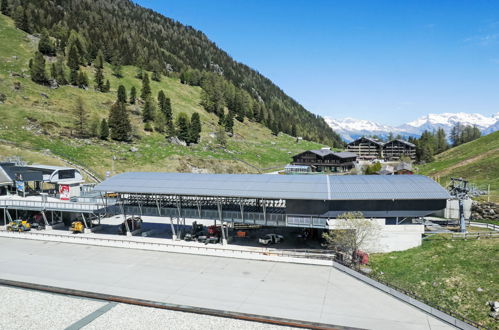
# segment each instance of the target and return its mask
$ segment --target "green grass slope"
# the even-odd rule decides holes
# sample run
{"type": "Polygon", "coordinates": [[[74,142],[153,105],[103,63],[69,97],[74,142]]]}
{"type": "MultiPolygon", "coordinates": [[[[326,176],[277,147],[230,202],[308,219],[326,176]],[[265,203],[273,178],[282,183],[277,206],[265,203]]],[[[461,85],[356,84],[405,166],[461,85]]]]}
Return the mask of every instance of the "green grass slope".
{"type": "Polygon", "coordinates": [[[150,81],[154,96],[162,89],[171,98],[174,115],[184,112],[190,115],[196,111],[200,114],[203,124],[201,140],[199,144],[188,147],[172,145],[161,134],[144,132],[139,106],[129,106],[134,134],[140,137],[131,143],[119,143],[94,139],[78,139],[71,136],[71,132],[74,125],[73,111],[77,97],[82,97],[89,112],[91,120],[107,118],[110,106],[116,98],[117,87],[122,83],[129,91],[133,85],[140,91],[141,81],[135,77],[137,70],[134,66],[123,67],[124,78],[118,79],[113,76],[109,67],[105,67],[105,78],[111,81],[111,93],[96,92],[93,88],[93,68],[85,68],[90,79],[90,86],[88,90],[65,86],[55,89],[33,83],[29,76],[28,63],[36,48],[37,39],[15,28],[12,20],[0,14],[0,88],[0,92],[7,96],[7,101],[0,105],[0,139],[14,144],[19,148],[36,152],[48,149],[53,153],[87,167],[102,176],[112,168],[112,157],[116,157],[114,164],[115,172],[130,171],[192,171],[203,170],[211,172],[237,173],[242,172],[256,172],[260,169],[281,167],[291,160],[290,156],[307,149],[320,148],[319,144],[306,141],[295,142],[295,138],[282,134],[274,137],[269,130],[261,125],[247,121],[240,123],[236,121],[233,138],[229,138],[226,152],[215,145],[214,133],[217,128],[217,117],[207,112],[199,105],[201,88],[181,84],[178,79],[163,77],[161,82],[150,81]],[[15,90],[14,85],[18,81],[21,85],[21,90],[15,90]],[[138,148],[138,152],[129,152],[132,146],[138,148]]]}
{"type": "Polygon", "coordinates": [[[373,270],[373,275],[403,289],[412,292],[426,300],[445,308],[456,312],[490,329],[497,327],[497,321],[487,315],[490,309],[485,302],[497,300],[497,294],[499,290],[499,257],[499,245],[496,239],[466,240],[450,240],[446,235],[438,235],[432,239],[423,242],[423,246],[404,251],[370,256],[370,265],[373,270]]]}
{"type": "Polygon", "coordinates": [[[490,184],[491,190],[491,199],[499,203],[499,131],[448,150],[436,156],[435,161],[424,165],[419,168],[420,173],[440,179],[441,184],[445,185],[449,181],[450,177],[462,177],[476,184],[482,189],[486,189],[487,185],[490,184]]]}

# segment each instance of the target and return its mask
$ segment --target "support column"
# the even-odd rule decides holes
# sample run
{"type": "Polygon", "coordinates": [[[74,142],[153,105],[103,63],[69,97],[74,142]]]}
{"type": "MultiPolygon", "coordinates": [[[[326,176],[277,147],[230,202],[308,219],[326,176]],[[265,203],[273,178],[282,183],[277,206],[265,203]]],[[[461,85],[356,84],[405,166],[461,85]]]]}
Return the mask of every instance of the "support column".
{"type": "Polygon", "coordinates": [[[44,211],[42,210],[41,212],[43,220],[44,220],[45,226],[49,226],[49,224],[44,211]]]}
{"type": "Polygon", "coordinates": [[[175,230],[173,222],[173,218],[174,217],[170,216],[170,221],[172,234],[172,238],[173,240],[177,240],[177,236],[175,230]]]}
{"type": "Polygon", "coordinates": [[[266,203],[264,199],[263,202],[263,206],[264,222],[266,226],[267,224],[267,220],[266,207],[266,203]]]}
{"type": "Polygon", "coordinates": [[[89,228],[85,217],[84,214],[85,213],[81,213],[82,218],[85,228],[89,228]]]}
{"type": "Polygon", "coordinates": [[[460,232],[465,233],[466,231],[466,225],[464,215],[464,200],[460,198],[459,201],[459,208],[460,226],[460,232]]]}
{"type": "MultiPolygon", "coordinates": [[[[223,223],[223,219],[222,206],[220,202],[219,201],[217,205],[218,209],[219,219],[221,224],[222,240],[222,245],[227,245],[227,240],[225,235],[223,223]]],[[[215,226],[216,224],[216,219],[215,221],[215,226]]]]}

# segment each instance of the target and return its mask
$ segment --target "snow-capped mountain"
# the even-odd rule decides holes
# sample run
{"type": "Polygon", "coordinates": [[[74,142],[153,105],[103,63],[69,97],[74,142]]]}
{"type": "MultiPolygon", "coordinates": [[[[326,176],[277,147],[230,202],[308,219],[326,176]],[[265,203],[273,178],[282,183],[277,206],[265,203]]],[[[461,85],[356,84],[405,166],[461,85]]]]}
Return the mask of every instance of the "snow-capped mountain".
{"type": "Polygon", "coordinates": [[[350,118],[340,119],[334,119],[330,117],[325,118],[326,121],[336,132],[340,134],[345,141],[349,142],[361,136],[368,135],[376,135],[382,137],[386,137],[391,131],[395,136],[399,134],[406,138],[410,136],[419,136],[425,130],[431,131],[442,127],[448,135],[452,127],[458,122],[464,125],[475,125],[481,130],[483,134],[488,134],[493,132],[499,130],[499,112],[494,115],[488,117],[480,114],[464,113],[453,113],[429,114],[410,122],[396,127],[382,124],[366,120],[350,118]]]}
{"type": "Polygon", "coordinates": [[[417,134],[406,132],[396,127],[386,125],[371,121],[353,118],[335,119],[329,117],[325,117],[325,120],[332,129],[339,134],[345,141],[350,142],[362,136],[371,135],[376,135],[384,138],[391,132],[396,135],[399,134],[406,137],[409,136],[417,136],[417,134]]]}
{"type": "Polygon", "coordinates": [[[475,125],[483,131],[496,124],[499,118],[499,113],[497,113],[493,116],[489,117],[480,114],[460,113],[443,113],[441,114],[428,114],[404,125],[399,126],[399,128],[416,133],[421,133],[425,130],[430,130],[442,128],[448,133],[453,126],[457,123],[460,123],[464,125],[475,125]]]}

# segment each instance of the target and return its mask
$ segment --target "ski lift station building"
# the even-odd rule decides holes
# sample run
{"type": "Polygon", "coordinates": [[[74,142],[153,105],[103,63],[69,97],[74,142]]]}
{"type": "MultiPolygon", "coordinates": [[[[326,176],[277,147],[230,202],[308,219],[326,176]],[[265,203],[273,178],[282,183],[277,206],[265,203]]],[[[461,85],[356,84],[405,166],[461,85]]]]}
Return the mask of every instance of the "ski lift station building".
{"type": "Polygon", "coordinates": [[[97,191],[117,194],[119,202],[128,214],[142,214],[188,218],[214,219],[229,222],[235,222],[273,226],[292,226],[328,229],[328,220],[346,212],[359,211],[367,218],[383,218],[396,223],[405,219],[425,216],[445,208],[447,199],[451,197],[446,190],[430,178],[418,175],[405,176],[329,175],[274,175],[163,173],[128,172],[114,176],[94,187],[97,191]]]}

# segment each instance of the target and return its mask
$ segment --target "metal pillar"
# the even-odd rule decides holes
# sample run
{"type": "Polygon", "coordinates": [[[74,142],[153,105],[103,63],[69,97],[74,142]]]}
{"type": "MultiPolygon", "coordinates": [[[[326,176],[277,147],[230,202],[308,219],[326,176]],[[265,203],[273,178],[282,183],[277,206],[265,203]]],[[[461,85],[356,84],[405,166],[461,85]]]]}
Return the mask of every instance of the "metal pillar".
{"type": "Polygon", "coordinates": [[[266,207],[266,203],[264,199],[263,204],[263,208],[264,220],[265,226],[267,223],[267,218],[266,207]]]}
{"type": "Polygon", "coordinates": [[[466,225],[464,215],[464,200],[460,198],[459,201],[459,207],[460,225],[460,232],[466,233],[466,225]]]}
{"type": "MultiPolygon", "coordinates": [[[[223,219],[222,206],[220,202],[218,202],[217,206],[218,210],[219,218],[221,224],[222,240],[222,245],[227,245],[227,241],[224,230],[223,219]]],[[[215,226],[216,224],[216,219],[215,221],[215,226]]]]}
{"type": "Polygon", "coordinates": [[[240,204],[241,220],[242,223],[244,223],[244,206],[241,202],[240,204]]]}
{"type": "Polygon", "coordinates": [[[81,213],[82,218],[85,228],[89,228],[85,217],[84,214],[85,213],[81,213]]]}
{"type": "Polygon", "coordinates": [[[45,225],[45,226],[49,226],[49,224],[44,211],[41,211],[42,217],[44,221],[45,225]]]}
{"type": "Polygon", "coordinates": [[[170,216],[170,221],[172,233],[172,238],[173,240],[177,240],[177,236],[175,230],[173,222],[173,218],[174,217],[170,216]]]}
{"type": "Polygon", "coordinates": [[[13,221],[11,216],[10,213],[7,208],[3,209],[5,210],[7,217],[9,220],[9,222],[12,222],[13,221]]]}

